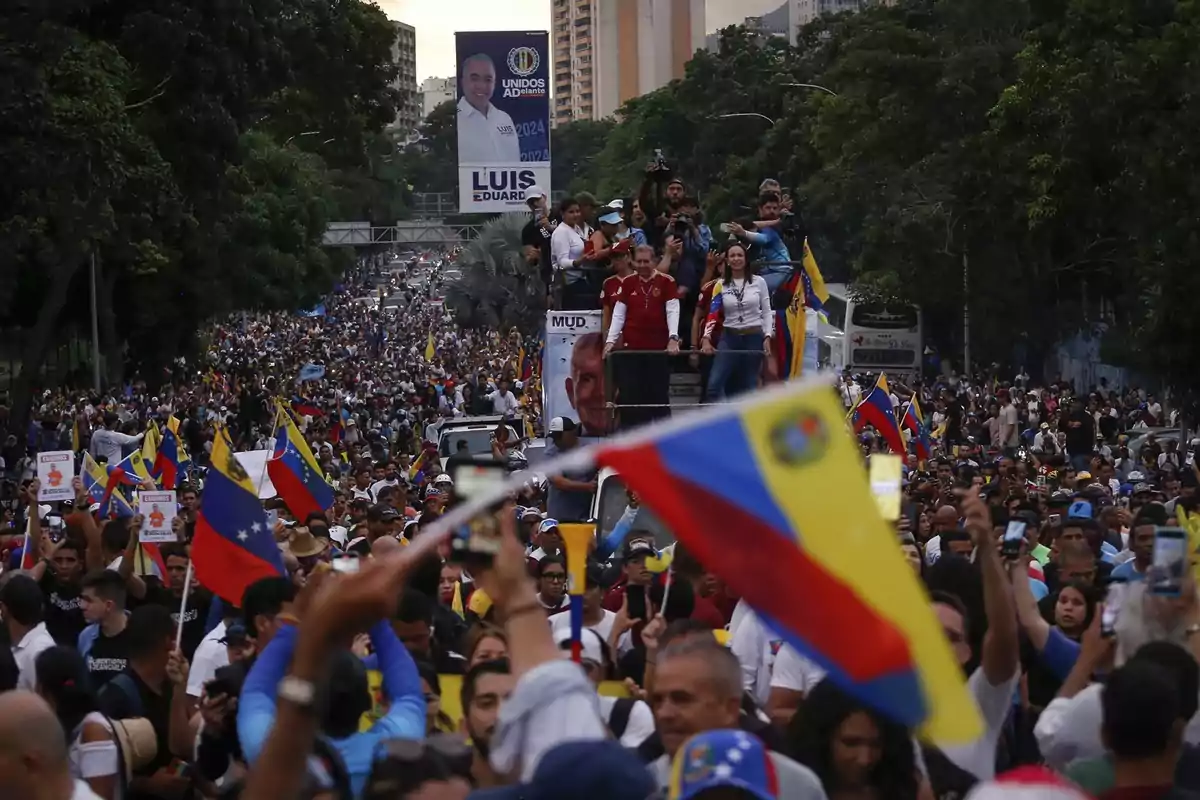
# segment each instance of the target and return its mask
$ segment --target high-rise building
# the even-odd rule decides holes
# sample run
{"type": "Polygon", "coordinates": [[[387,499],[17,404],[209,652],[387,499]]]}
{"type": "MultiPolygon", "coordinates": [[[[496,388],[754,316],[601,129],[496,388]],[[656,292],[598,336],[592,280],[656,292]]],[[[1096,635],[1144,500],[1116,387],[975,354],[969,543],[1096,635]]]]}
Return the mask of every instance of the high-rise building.
{"type": "Polygon", "coordinates": [[[433,110],[446,101],[455,101],[457,93],[457,78],[428,78],[421,84],[422,110],[422,119],[427,118],[433,110]]]}
{"type": "Polygon", "coordinates": [[[790,41],[796,43],[798,32],[800,27],[807,24],[823,14],[832,13],[837,13],[860,10],[873,3],[885,5],[893,5],[895,0],[789,0],[790,41]]]}
{"type": "Polygon", "coordinates": [[[601,119],[611,115],[626,101],[659,88],[684,75],[684,67],[696,50],[705,46],[705,0],[552,0],[554,80],[554,123],[559,124],[578,119],[601,119]]]}
{"type": "Polygon", "coordinates": [[[397,116],[393,127],[405,132],[414,130],[423,118],[421,114],[421,101],[416,76],[416,34],[413,26],[400,22],[393,22],[396,34],[392,47],[392,55],[399,71],[394,86],[400,93],[397,109],[397,116]]]}

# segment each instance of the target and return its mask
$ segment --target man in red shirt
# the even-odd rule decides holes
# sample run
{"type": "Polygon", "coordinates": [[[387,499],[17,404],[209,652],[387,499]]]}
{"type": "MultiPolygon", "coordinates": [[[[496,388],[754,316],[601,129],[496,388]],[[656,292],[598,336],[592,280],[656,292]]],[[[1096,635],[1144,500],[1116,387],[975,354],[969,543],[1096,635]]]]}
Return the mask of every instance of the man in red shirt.
{"type": "Polygon", "coordinates": [[[621,412],[621,428],[630,428],[668,415],[670,365],[668,360],[654,351],[664,351],[673,355],[679,352],[678,328],[680,307],[675,280],[667,272],[656,269],[654,251],[648,246],[638,246],[634,253],[635,274],[627,276],[620,282],[605,345],[605,357],[609,356],[620,339],[623,349],[630,352],[614,363],[618,392],[617,405],[621,412]]]}

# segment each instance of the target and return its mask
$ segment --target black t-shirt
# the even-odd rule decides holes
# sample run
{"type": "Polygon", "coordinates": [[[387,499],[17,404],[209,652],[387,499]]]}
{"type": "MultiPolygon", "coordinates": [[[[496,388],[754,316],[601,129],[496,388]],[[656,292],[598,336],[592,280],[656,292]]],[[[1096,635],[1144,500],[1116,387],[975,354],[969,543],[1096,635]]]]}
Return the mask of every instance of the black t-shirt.
{"type": "Polygon", "coordinates": [[[553,270],[551,247],[552,230],[548,226],[541,224],[537,219],[533,219],[523,227],[521,238],[523,246],[530,246],[538,248],[540,254],[539,271],[544,281],[548,282],[553,270]]]}
{"type": "Polygon", "coordinates": [[[1068,452],[1071,456],[1085,455],[1094,451],[1095,445],[1095,420],[1085,409],[1069,414],[1066,430],[1066,444],[1068,452]]]}
{"type": "Polygon", "coordinates": [[[114,677],[127,669],[130,634],[127,627],[115,636],[107,636],[99,632],[87,656],[87,665],[93,689],[98,691],[114,677]]]}
{"type": "Polygon", "coordinates": [[[47,630],[58,645],[75,647],[78,641],[78,637],[86,625],[83,613],[79,585],[63,583],[49,568],[44,574],[41,585],[45,598],[45,621],[47,630]]]}
{"type": "MultiPolygon", "coordinates": [[[[129,676],[137,693],[136,698],[130,695],[123,680],[110,680],[98,694],[98,703],[100,711],[110,718],[119,720],[146,717],[154,727],[157,743],[157,755],[147,766],[137,771],[137,775],[151,775],[161,768],[170,764],[173,758],[169,749],[168,740],[172,686],[169,681],[164,681],[161,694],[154,692],[131,668],[123,673],[129,676]]],[[[141,800],[137,793],[126,795],[132,800],[141,800]]]]}
{"type": "MultiPolygon", "coordinates": [[[[187,607],[183,624],[183,634],[181,648],[185,657],[190,661],[197,647],[207,633],[207,622],[212,601],[212,595],[206,590],[198,588],[189,592],[187,607]]],[[[143,578],[147,587],[146,595],[138,604],[157,604],[171,609],[172,620],[178,625],[180,598],[156,577],[148,576],[143,578]]]]}

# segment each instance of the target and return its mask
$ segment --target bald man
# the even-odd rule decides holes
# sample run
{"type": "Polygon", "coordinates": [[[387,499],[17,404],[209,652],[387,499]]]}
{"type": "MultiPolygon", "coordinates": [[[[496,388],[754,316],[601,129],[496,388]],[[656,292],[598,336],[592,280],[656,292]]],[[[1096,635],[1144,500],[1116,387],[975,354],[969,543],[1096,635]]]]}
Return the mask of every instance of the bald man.
{"type": "Polygon", "coordinates": [[[83,781],[77,781],[70,774],[66,736],[55,714],[46,702],[34,693],[22,691],[10,691],[0,695],[0,794],[7,800],[101,800],[83,781]]]}
{"type": "Polygon", "coordinates": [[[401,545],[397,539],[390,535],[377,538],[371,545],[371,555],[377,558],[381,558],[400,549],[401,545]]]}
{"type": "Polygon", "coordinates": [[[969,534],[959,528],[959,512],[954,506],[944,505],[937,509],[931,522],[931,537],[925,545],[925,556],[927,564],[931,565],[945,552],[969,557],[972,547],[969,534]]]}

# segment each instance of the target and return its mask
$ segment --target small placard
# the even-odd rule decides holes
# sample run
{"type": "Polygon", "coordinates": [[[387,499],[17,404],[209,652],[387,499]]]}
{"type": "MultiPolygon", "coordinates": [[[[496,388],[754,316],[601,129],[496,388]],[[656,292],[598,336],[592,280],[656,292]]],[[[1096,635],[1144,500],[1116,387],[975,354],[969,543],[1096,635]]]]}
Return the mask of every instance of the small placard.
{"type": "Polygon", "coordinates": [[[142,491],[137,493],[138,511],[144,518],[139,537],[139,542],[150,543],[175,542],[177,537],[172,529],[172,524],[177,514],[177,499],[175,491],[142,491]]]}
{"type": "Polygon", "coordinates": [[[74,474],[74,454],[68,450],[41,452],[37,454],[37,475],[40,485],[38,500],[52,502],[73,500],[75,495],[72,485],[74,474]]]}

